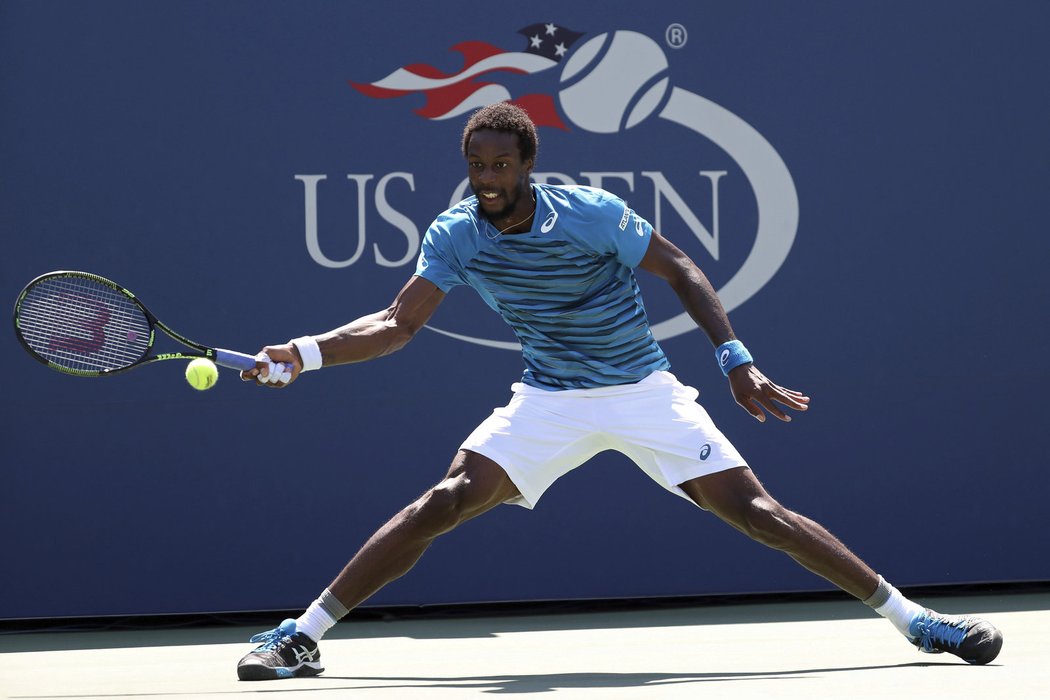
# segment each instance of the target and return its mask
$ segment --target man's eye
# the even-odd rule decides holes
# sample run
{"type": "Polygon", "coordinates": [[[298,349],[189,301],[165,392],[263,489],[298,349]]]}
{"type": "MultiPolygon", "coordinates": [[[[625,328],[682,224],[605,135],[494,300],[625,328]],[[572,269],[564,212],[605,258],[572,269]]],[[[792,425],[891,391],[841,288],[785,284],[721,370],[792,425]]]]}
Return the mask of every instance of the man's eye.
{"type": "Polygon", "coordinates": [[[508,166],[507,165],[507,164],[503,162],[499,162],[494,165],[498,169],[502,169],[508,166]]]}

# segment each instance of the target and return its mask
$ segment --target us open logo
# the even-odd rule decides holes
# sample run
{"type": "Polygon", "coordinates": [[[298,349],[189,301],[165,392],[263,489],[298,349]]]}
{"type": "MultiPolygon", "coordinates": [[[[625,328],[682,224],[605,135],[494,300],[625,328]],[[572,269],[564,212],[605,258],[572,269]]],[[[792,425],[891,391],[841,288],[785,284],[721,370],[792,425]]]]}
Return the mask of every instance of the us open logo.
{"type": "MultiPolygon", "coordinates": [[[[350,83],[354,89],[371,98],[384,99],[423,94],[426,103],[414,112],[430,121],[461,120],[479,107],[506,100],[524,107],[538,126],[585,132],[608,140],[611,152],[629,129],[656,129],[676,132],[674,138],[706,140],[733,161],[749,184],[757,210],[753,225],[753,242],[739,266],[716,291],[728,312],[746,302],[773,278],[788,256],[796,236],[799,214],[797,191],[785,162],[759,131],[727,108],[670,81],[668,56],[656,40],[633,30],[618,30],[587,38],[585,34],[548,22],[521,28],[527,48],[511,52],[482,41],[464,41],[451,47],[463,56],[463,68],[450,74],[426,64],[409,64],[372,83],[350,83]],[[520,88],[522,75],[530,76],[561,68],[556,91],[512,94],[511,89],[520,88]]],[[[678,214],[716,264],[719,259],[719,234],[717,224],[718,183],[727,170],[699,171],[710,183],[715,219],[709,231],[661,171],[642,171],[641,176],[652,182],[656,229],[660,230],[660,204],[665,201],[678,214]]],[[[373,245],[375,264],[384,267],[405,267],[415,262],[421,238],[420,228],[389,204],[386,185],[401,178],[415,191],[413,174],[394,171],[376,179],[375,196],[376,212],[388,223],[400,229],[408,244],[406,254],[395,260],[385,258],[378,245],[373,245]]],[[[304,184],[307,250],[319,265],[336,268],[356,264],[365,252],[365,213],[360,213],[356,251],[350,259],[332,260],[324,255],[317,226],[317,185],[325,175],[295,175],[304,184]]],[[[678,306],[669,318],[658,318],[660,311],[649,308],[653,334],[659,342],[698,329],[688,314],[678,306]]],[[[427,325],[430,330],[476,345],[520,351],[519,344],[427,325]]],[[[591,172],[581,172],[581,184],[603,187],[603,178],[630,176],[633,191],[634,173],[591,172]]],[[[358,187],[358,202],[365,203],[364,188],[376,175],[347,175],[358,187]]],[[[537,182],[566,182],[568,176],[559,172],[533,172],[537,182]]],[[[469,194],[469,184],[465,177],[450,197],[450,206],[469,194]]],[[[549,233],[556,223],[543,221],[542,232],[549,233]]],[[[682,27],[674,36],[684,36],[682,27]]]]}

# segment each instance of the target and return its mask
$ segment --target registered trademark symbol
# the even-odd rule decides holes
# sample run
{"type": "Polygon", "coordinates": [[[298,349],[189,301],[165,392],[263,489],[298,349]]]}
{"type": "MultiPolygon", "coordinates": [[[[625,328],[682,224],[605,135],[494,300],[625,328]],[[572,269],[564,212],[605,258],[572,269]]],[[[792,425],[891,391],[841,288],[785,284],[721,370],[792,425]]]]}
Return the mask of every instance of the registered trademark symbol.
{"type": "Polygon", "coordinates": [[[665,32],[665,39],[667,44],[672,48],[678,49],[684,47],[687,41],[688,37],[687,31],[683,25],[678,23],[672,23],[667,28],[665,32]]]}

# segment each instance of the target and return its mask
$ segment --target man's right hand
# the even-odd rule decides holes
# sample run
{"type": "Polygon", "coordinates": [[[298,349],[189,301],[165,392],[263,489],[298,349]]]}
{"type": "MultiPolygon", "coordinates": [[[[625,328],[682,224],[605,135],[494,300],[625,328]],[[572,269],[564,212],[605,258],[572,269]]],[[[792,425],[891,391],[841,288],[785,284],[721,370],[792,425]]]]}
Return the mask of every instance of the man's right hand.
{"type": "Polygon", "coordinates": [[[254,381],[257,385],[275,388],[283,388],[295,381],[302,369],[302,360],[297,349],[290,343],[280,345],[264,347],[256,357],[256,367],[241,373],[241,380],[246,381],[254,381]]]}

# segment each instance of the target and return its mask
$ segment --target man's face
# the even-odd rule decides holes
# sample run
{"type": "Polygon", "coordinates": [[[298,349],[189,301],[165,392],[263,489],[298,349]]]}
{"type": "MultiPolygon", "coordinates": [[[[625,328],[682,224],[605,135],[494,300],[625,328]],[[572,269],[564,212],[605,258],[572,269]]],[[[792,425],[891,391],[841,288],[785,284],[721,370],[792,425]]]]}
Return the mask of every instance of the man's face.
{"type": "Polygon", "coordinates": [[[471,188],[478,199],[480,212],[493,223],[527,217],[531,210],[531,199],[529,181],[533,166],[532,159],[522,162],[517,133],[483,129],[472,133],[467,148],[468,178],[471,188]]]}

